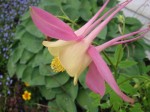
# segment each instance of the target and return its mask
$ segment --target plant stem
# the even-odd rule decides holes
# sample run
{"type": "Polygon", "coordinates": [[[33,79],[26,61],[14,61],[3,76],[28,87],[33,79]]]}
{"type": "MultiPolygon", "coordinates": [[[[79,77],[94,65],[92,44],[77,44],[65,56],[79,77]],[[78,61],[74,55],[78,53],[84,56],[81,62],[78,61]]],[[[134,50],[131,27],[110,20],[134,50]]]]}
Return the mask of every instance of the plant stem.
{"type": "Polygon", "coordinates": [[[70,19],[67,15],[62,8],[61,6],[60,9],[64,15],[65,16],[56,16],[59,18],[66,20],[75,25],[78,27],[80,27],[80,26],[70,19]]]}

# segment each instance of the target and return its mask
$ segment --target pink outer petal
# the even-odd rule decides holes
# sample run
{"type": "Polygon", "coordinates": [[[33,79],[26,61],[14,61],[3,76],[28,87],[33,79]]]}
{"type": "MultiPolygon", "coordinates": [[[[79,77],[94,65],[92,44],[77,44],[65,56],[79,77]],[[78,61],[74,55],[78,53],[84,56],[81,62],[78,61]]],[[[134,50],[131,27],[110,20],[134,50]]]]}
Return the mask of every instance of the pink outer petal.
{"type": "Polygon", "coordinates": [[[35,7],[31,7],[31,11],[30,11],[32,19],[33,19],[33,21],[40,31],[46,35],[47,36],[52,37],[58,39],[69,41],[72,40],[76,40],[77,38],[77,37],[72,29],[65,23],[57,18],[51,14],[39,8],[35,7]]]}
{"type": "Polygon", "coordinates": [[[102,79],[101,75],[97,69],[97,68],[93,62],[89,65],[89,68],[88,72],[86,76],[86,83],[90,90],[91,89],[93,92],[98,93],[102,96],[104,95],[105,91],[105,82],[103,78],[102,79]]]}
{"type": "Polygon", "coordinates": [[[135,101],[127,96],[122,92],[121,91],[118,86],[109,68],[101,56],[100,56],[98,51],[92,46],[91,46],[88,51],[89,54],[95,64],[97,68],[97,69],[101,75],[102,77],[110,86],[124,101],[133,103],[135,101]]]}

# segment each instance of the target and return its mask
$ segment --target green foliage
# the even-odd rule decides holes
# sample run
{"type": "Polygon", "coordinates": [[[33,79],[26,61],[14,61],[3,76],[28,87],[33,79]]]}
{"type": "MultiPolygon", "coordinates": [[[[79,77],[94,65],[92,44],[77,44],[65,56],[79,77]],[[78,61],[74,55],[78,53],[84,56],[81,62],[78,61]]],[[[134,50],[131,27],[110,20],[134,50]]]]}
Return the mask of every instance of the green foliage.
{"type": "MultiPolygon", "coordinates": [[[[98,95],[91,92],[87,87],[85,83],[86,69],[80,76],[78,85],[74,86],[71,79],[66,72],[56,73],[49,67],[53,57],[48,52],[47,48],[43,47],[42,42],[45,38],[43,34],[36,28],[31,19],[28,11],[21,19],[22,20],[21,24],[17,26],[15,37],[15,41],[13,45],[13,51],[10,58],[8,62],[8,71],[11,77],[15,75],[24,82],[30,83],[28,84],[34,87],[38,87],[40,92],[44,98],[48,101],[49,111],[52,112],[76,112],[78,111],[97,112],[101,109],[102,110],[108,109],[112,111],[116,111],[123,112],[127,111],[132,112],[136,110],[145,111],[149,109],[146,107],[150,100],[149,90],[150,86],[148,80],[150,80],[149,76],[146,74],[150,71],[150,67],[146,67],[144,60],[146,56],[144,52],[149,46],[142,41],[138,41],[130,44],[122,45],[115,47],[108,48],[103,54],[104,58],[110,67],[122,91],[130,96],[134,96],[137,103],[133,106],[129,104],[125,103],[114,93],[110,87],[107,87],[106,95],[102,98],[98,95]],[[141,63],[145,66],[141,68],[141,63]],[[144,101],[144,105],[139,102],[144,101]],[[142,93],[143,89],[146,92],[142,93]]],[[[59,18],[63,20],[75,29],[83,25],[95,12],[99,8],[98,4],[103,4],[102,0],[60,0],[51,0],[47,1],[41,0],[40,7],[55,15],[59,18]]],[[[116,16],[103,30],[93,44],[98,45],[113,38],[117,36],[122,35],[119,29],[122,24],[119,21],[116,16]]],[[[121,29],[122,33],[126,33],[137,30],[141,27],[141,23],[137,19],[133,18],[126,18],[124,22],[125,26],[125,29],[121,29]]],[[[108,6],[107,10],[116,4],[117,0],[112,0],[108,6]]]]}
{"type": "MultiPolygon", "coordinates": [[[[89,94],[90,96],[90,91],[88,90],[81,89],[77,98],[77,101],[80,106],[85,109],[86,109],[87,112],[98,112],[98,110],[97,105],[94,105],[94,98],[90,97],[89,94]]],[[[94,96],[93,94],[92,96],[94,96]]]]}

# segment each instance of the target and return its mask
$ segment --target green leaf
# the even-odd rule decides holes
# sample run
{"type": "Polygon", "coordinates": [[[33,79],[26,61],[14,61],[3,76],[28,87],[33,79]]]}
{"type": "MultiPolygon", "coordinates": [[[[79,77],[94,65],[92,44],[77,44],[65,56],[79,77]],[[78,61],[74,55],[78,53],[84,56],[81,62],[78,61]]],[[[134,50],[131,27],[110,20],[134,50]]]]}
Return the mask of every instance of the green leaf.
{"type": "Polygon", "coordinates": [[[106,39],[107,31],[107,26],[105,27],[104,28],[100,33],[98,36],[98,38],[105,40],[106,39]]]}
{"type": "Polygon", "coordinates": [[[26,65],[18,64],[17,65],[16,74],[18,79],[19,77],[19,79],[22,78],[23,73],[26,67],[26,65]]]}
{"type": "Polygon", "coordinates": [[[61,108],[60,108],[56,102],[56,100],[52,100],[54,101],[50,101],[48,102],[48,106],[49,108],[48,107],[49,112],[66,112],[61,108]]]}
{"type": "Polygon", "coordinates": [[[71,97],[66,94],[59,94],[61,95],[57,95],[56,98],[56,102],[58,106],[62,109],[63,109],[64,112],[77,112],[76,106],[74,102],[72,101],[71,97]]]}
{"type": "Polygon", "coordinates": [[[25,82],[30,83],[28,84],[32,86],[35,85],[44,85],[45,83],[45,77],[40,75],[39,72],[38,68],[32,68],[31,66],[27,66],[23,73],[22,80],[25,82]]]}
{"type": "Polygon", "coordinates": [[[26,31],[25,32],[25,27],[21,25],[18,25],[16,28],[15,36],[14,39],[16,40],[20,40],[26,31]]]}
{"type": "Polygon", "coordinates": [[[94,100],[93,98],[89,96],[90,92],[90,91],[86,89],[82,89],[78,91],[80,92],[79,93],[77,98],[77,102],[82,108],[86,109],[87,112],[98,112],[98,110],[97,106],[96,106],[93,104],[94,100]]]}
{"type": "Polygon", "coordinates": [[[117,2],[117,0],[111,0],[108,4],[107,6],[110,7],[116,6],[117,2]]]}
{"type": "Polygon", "coordinates": [[[29,11],[27,12],[22,16],[21,16],[20,20],[23,21],[30,18],[30,14],[29,11]]]}
{"type": "Polygon", "coordinates": [[[67,15],[72,21],[73,19],[73,21],[78,19],[79,17],[79,13],[80,1],[79,0],[73,1],[75,0],[66,0],[66,2],[62,7],[64,13],[65,11],[65,15],[67,15]]]}
{"type": "Polygon", "coordinates": [[[125,20],[125,24],[132,25],[141,25],[141,23],[138,19],[131,17],[126,17],[125,20]]]}
{"type": "Polygon", "coordinates": [[[125,68],[121,70],[121,73],[127,74],[131,76],[136,75],[140,75],[140,71],[138,66],[136,65],[132,66],[127,68],[125,68]]]}
{"type": "MultiPolygon", "coordinates": [[[[50,1],[41,1],[39,5],[39,7],[42,7],[43,8],[47,11],[51,13],[51,9],[48,9],[46,10],[45,7],[50,6],[56,5],[56,6],[60,7],[62,3],[62,1],[63,0],[59,1],[61,0],[54,0],[56,1],[52,0],[48,0],[50,1]]],[[[54,14],[55,14],[55,13],[54,12],[54,14]]]]}
{"type": "Polygon", "coordinates": [[[32,73],[33,72],[33,68],[31,66],[27,66],[23,73],[22,77],[22,81],[28,83],[29,83],[30,86],[32,73]]]}
{"type": "Polygon", "coordinates": [[[79,18],[79,10],[75,8],[70,5],[65,5],[67,6],[63,6],[63,10],[64,10],[66,16],[70,18],[71,20],[75,20],[79,18]]]}
{"type": "Polygon", "coordinates": [[[31,76],[31,82],[28,84],[33,85],[45,85],[45,77],[40,75],[39,70],[38,68],[34,68],[32,73],[31,76]]]}
{"type": "Polygon", "coordinates": [[[46,86],[42,86],[40,87],[39,88],[39,89],[43,97],[44,97],[48,100],[50,100],[54,98],[55,98],[55,92],[50,89],[45,87],[46,86]]]}
{"type": "Polygon", "coordinates": [[[79,0],[73,1],[75,0],[66,0],[65,4],[66,2],[66,6],[68,4],[72,6],[74,8],[75,8],[79,9],[80,5],[80,1],[79,0]]]}
{"type": "Polygon", "coordinates": [[[21,57],[23,53],[24,49],[25,48],[21,45],[19,45],[14,51],[12,57],[12,59],[13,63],[17,63],[17,60],[18,62],[21,57]]]}
{"type": "Polygon", "coordinates": [[[113,107],[112,107],[116,112],[120,110],[119,109],[123,104],[123,100],[113,91],[111,91],[110,94],[110,101],[112,105],[113,103],[113,107]]]}
{"type": "Polygon", "coordinates": [[[42,50],[38,53],[37,53],[33,60],[32,67],[36,67],[42,65],[43,63],[44,65],[43,60],[45,57],[43,57],[43,50],[42,50]]]}
{"type": "Polygon", "coordinates": [[[28,21],[28,22],[25,27],[25,30],[29,33],[37,38],[39,38],[44,39],[45,38],[43,34],[39,31],[37,27],[36,27],[31,19],[31,17],[28,21]]]}
{"type": "Polygon", "coordinates": [[[26,64],[29,60],[30,62],[30,60],[35,54],[27,50],[24,50],[21,58],[20,59],[20,63],[22,64],[26,64]]]}
{"type": "Polygon", "coordinates": [[[50,1],[45,1],[41,4],[39,4],[43,6],[41,7],[45,8],[43,9],[51,13],[56,16],[57,15],[62,16],[63,14],[61,10],[62,5],[61,7],[61,5],[62,1],[58,0],[53,1],[55,0],[48,0],[50,1]]]}
{"type": "Polygon", "coordinates": [[[16,65],[17,64],[13,63],[13,61],[12,57],[10,57],[7,64],[7,69],[10,77],[11,77],[15,74],[16,70],[16,65]]]}
{"type": "Polygon", "coordinates": [[[126,112],[125,108],[124,110],[122,109],[121,109],[120,108],[119,112],[126,112]]]}
{"type": "Polygon", "coordinates": [[[119,31],[118,26],[115,22],[115,19],[113,19],[113,20],[109,22],[107,26],[108,30],[108,37],[115,38],[120,35],[118,33],[119,31]]]}
{"type": "Polygon", "coordinates": [[[85,69],[81,74],[79,78],[80,85],[81,84],[84,88],[84,89],[88,88],[85,82],[86,78],[86,75],[88,71],[88,69],[85,69]]]}
{"type": "Polygon", "coordinates": [[[140,59],[140,60],[145,58],[146,56],[144,47],[141,45],[140,41],[136,41],[135,43],[134,41],[134,46],[135,46],[133,50],[134,54],[134,56],[136,59],[140,59]]]}
{"type": "Polygon", "coordinates": [[[101,103],[100,106],[102,109],[107,109],[111,107],[110,102],[108,101],[105,103],[101,103]]]}
{"type": "Polygon", "coordinates": [[[52,57],[46,48],[45,49],[40,51],[35,57],[33,61],[35,62],[32,63],[32,67],[40,66],[42,64],[50,64],[51,60],[52,62],[52,57]]]}
{"type": "Polygon", "coordinates": [[[40,75],[45,76],[52,76],[57,74],[58,73],[54,72],[53,71],[50,66],[51,65],[47,65],[41,64],[39,68],[40,75]]]}
{"type": "Polygon", "coordinates": [[[97,7],[97,0],[88,0],[92,9],[92,12],[95,14],[99,9],[99,7],[97,7]]]}
{"type": "MultiPolygon", "coordinates": [[[[22,21],[20,25],[24,27],[25,28],[28,23],[31,19],[29,18],[27,19],[23,21],[22,21]]],[[[26,30],[25,29],[25,31],[26,31],[26,30]]]]}
{"type": "Polygon", "coordinates": [[[138,19],[130,17],[126,17],[125,19],[125,23],[128,30],[129,29],[131,31],[135,31],[141,28],[142,26],[142,24],[138,19]]]}
{"type": "Polygon", "coordinates": [[[63,72],[56,75],[47,77],[46,78],[46,87],[49,88],[54,88],[59,87],[65,84],[69,79],[69,77],[67,73],[65,72],[63,72]]]}
{"type": "Polygon", "coordinates": [[[80,10],[79,8],[80,15],[82,18],[83,19],[86,21],[87,21],[91,18],[92,14],[91,11],[91,7],[90,2],[86,0],[82,0],[80,6],[80,10]]]}
{"type": "Polygon", "coordinates": [[[92,91],[89,95],[90,97],[94,99],[93,103],[95,106],[99,106],[100,105],[100,101],[101,99],[100,95],[93,92],[92,91]]]}
{"type": "Polygon", "coordinates": [[[121,61],[118,66],[120,67],[118,68],[127,68],[137,64],[137,62],[133,60],[124,60],[126,61],[121,61]]]}
{"type": "Polygon", "coordinates": [[[78,85],[74,85],[72,80],[71,80],[63,86],[63,88],[67,93],[68,97],[69,95],[72,100],[73,102],[76,98],[78,93],[78,85]]]}
{"type": "Polygon", "coordinates": [[[147,73],[150,72],[150,66],[149,64],[146,68],[145,72],[147,73]]]}
{"type": "Polygon", "coordinates": [[[25,34],[23,35],[21,40],[20,40],[25,49],[26,49],[31,52],[33,53],[37,53],[38,52],[43,48],[42,43],[43,39],[36,38],[34,35],[30,35],[32,34],[25,32],[27,33],[23,33],[25,34]]]}
{"type": "Polygon", "coordinates": [[[143,42],[141,43],[142,42],[138,40],[138,41],[131,43],[130,43],[126,49],[126,52],[123,52],[127,55],[126,56],[134,57],[133,58],[137,60],[142,60],[146,57],[145,50],[142,44],[143,44],[143,42]]]}
{"type": "Polygon", "coordinates": [[[131,107],[130,112],[144,112],[142,109],[142,107],[140,103],[135,103],[137,104],[134,104],[132,108],[131,107]]]}
{"type": "Polygon", "coordinates": [[[136,90],[132,85],[131,87],[131,83],[130,85],[132,79],[129,78],[131,77],[124,77],[127,75],[121,74],[120,74],[119,78],[117,80],[118,83],[120,88],[121,88],[122,91],[130,95],[131,94],[132,95],[136,94],[136,90]],[[129,79],[131,80],[128,80],[129,79]]]}
{"type": "Polygon", "coordinates": [[[53,57],[49,52],[47,48],[45,48],[43,52],[43,57],[45,57],[41,59],[43,59],[43,63],[46,64],[48,64],[52,61],[53,57]]]}
{"type": "Polygon", "coordinates": [[[59,15],[63,15],[63,14],[60,9],[60,8],[57,4],[51,3],[52,4],[48,6],[44,6],[44,9],[49,12],[55,15],[55,16],[57,15],[61,16],[59,15]]]}

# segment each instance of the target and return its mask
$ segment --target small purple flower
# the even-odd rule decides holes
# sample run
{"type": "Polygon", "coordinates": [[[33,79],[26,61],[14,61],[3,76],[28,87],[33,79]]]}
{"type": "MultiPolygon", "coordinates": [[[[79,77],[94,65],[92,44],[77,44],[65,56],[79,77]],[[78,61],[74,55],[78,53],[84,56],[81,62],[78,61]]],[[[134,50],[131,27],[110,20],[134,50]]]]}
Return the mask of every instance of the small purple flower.
{"type": "Polygon", "coordinates": [[[0,74],[0,79],[4,78],[2,77],[4,76],[0,74]]]}
{"type": "Polygon", "coordinates": [[[8,37],[8,33],[4,33],[4,37],[8,38],[6,37],[8,37]]]}
{"type": "Polygon", "coordinates": [[[9,86],[9,84],[10,83],[6,82],[6,85],[9,86]]]}
{"type": "Polygon", "coordinates": [[[7,81],[11,80],[10,79],[10,77],[7,77],[7,81]]]}
{"type": "Polygon", "coordinates": [[[14,83],[13,82],[12,78],[10,81],[10,84],[14,83]]]}
{"type": "Polygon", "coordinates": [[[11,94],[10,90],[8,90],[7,93],[9,96],[11,94]]]}

